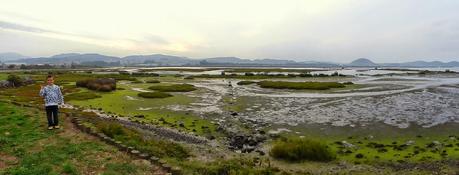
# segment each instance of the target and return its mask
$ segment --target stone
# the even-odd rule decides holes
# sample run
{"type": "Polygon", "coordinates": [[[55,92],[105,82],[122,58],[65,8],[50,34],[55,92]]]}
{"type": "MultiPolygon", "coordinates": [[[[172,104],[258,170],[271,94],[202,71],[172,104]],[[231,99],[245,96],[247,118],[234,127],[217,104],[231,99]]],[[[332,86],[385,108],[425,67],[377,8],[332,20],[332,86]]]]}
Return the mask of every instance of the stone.
{"type": "Polygon", "coordinates": [[[136,150],[131,150],[130,153],[136,155],[140,155],[140,151],[136,150]]]}
{"type": "Polygon", "coordinates": [[[153,163],[158,163],[159,159],[158,157],[152,156],[151,156],[149,160],[153,163]]]}
{"type": "Polygon", "coordinates": [[[184,122],[182,121],[178,121],[178,126],[181,127],[185,127],[184,122]]]}
{"type": "Polygon", "coordinates": [[[149,155],[147,153],[143,153],[138,156],[143,159],[149,158],[148,157],[149,155]]]}
{"type": "Polygon", "coordinates": [[[172,175],[181,175],[182,173],[182,171],[180,167],[172,167],[171,171],[172,175]]]}
{"type": "Polygon", "coordinates": [[[170,172],[172,167],[170,166],[172,165],[166,164],[162,164],[162,166],[166,171],[170,172]]]}

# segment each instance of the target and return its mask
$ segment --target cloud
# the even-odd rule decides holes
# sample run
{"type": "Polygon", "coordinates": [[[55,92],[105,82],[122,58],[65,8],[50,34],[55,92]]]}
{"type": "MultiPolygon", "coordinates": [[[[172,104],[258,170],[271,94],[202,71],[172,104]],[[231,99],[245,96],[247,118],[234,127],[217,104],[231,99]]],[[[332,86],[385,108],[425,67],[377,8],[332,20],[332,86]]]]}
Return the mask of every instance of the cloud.
{"type": "Polygon", "coordinates": [[[39,28],[27,26],[22,25],[8,22],[2,21],[0,21],[0,28],[5,29],[21,31],[25,32],[40,33],[56,33],[51,31],[39,28]]]}
{"type": "MultiPolygon", "coordinates": [[[[105,0],[95,1],[88,0],[70,1],[43,0],[39,1],[16,0],[2,2],[0,9],[0,29],[10,32],[14,31],[16,35],[32,35],[94,46],[102,52],[117,54],[139,54],[158,53],[171,54],[194,57],[231,56],[255,59],[262,58],[270,58],[304,60],[320,60],[346,62],[359,57],[367,57],[379,62],[394,61],[409,61],[417,59],[457,60],[459,53],[459,27],[457,23],[459,19],[459,1],[451,0],[438,1],[422,0],[391,1],[385,0],[362,1],[358,0],[291,0],[287,1],[267,0],[246,1],[242,0],[225,1],[203,0],[189,1],[177,0],[161,1],[139,0],[134,3],[126,0],[114,1],[105,0]]],[[[40,53],[56,53],[56,49],[45,48],[40,53]]],[[[61,47],[81,49],[76,43],[70,47],[61,47]]],[[[34,55],[27,52],[22,54],[34,55]]]]}

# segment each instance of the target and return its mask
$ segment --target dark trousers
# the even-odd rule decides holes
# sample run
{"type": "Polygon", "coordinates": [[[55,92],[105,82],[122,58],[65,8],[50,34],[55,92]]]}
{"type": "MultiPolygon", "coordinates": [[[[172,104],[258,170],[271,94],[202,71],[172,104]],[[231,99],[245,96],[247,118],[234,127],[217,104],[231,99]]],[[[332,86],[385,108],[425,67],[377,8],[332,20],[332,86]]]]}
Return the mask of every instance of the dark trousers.
{"type": "Polygon", "coordinates": [[[48,126],[57,126],[58,124],[58,106],[56,105],[52,105],[54,106],[47,106],[45,107],[48,121],[48,126]]]}

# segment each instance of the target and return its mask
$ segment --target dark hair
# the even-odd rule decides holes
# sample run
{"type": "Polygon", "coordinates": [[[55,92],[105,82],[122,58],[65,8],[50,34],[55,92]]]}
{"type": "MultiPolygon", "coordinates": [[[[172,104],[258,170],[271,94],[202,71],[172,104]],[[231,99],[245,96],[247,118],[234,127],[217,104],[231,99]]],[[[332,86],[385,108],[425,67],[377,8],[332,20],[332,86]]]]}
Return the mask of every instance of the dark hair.
{"type": "Polygon", "coordinates": [[[53,75],[49,75],[48,74],[47,79],[51,78],[55,78],[54,77],[53,75]]]}

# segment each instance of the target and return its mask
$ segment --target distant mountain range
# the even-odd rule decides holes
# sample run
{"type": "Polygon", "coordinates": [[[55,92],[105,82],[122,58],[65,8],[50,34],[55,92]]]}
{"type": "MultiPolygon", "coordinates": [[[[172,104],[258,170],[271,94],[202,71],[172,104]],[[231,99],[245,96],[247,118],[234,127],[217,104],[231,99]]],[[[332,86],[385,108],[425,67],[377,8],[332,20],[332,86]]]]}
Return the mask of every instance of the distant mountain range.
{"type": "Polygon", "coordinates": [[[0,62],[22,64],[76,64],[102,66],[120,66],[124,65],[135,66],[268,66],[303,67],[459,67],[459,62],[455,61],[448,62],[434,61],[431,62],[421,61],[398,63],[375,63],[368,59],[364,58],[357,59],[347,64],[309,61],[300,61],[273,59],[244,59],[236,57],[218,57],[198,59],[160,54],[144,55],[136,55],[121,57],[108,56],[94,53],[83,54],[77,53],[70,53],[60,54],[49,57],[44,57],[32,58],[15,53],[0,53],[0,62]]]}
{"type": "Polygon", "coordinates": [[[359,58],[346,65],[346,66],[357,67],[459,67],[459,62],[457,61],[446,62],[436,61],[426,62],[428,61],[416,61],[412,62],[394,63],[375,63],[368,59],[364,58],[359,58]]]}
{"type": "Polygon", "coordinates": [[[28,57],[17,53],[9,52],[7,53],[0,53],[0,62],[3,61],[16,60],[21,59],[28,58],[28,57]]]}

